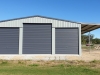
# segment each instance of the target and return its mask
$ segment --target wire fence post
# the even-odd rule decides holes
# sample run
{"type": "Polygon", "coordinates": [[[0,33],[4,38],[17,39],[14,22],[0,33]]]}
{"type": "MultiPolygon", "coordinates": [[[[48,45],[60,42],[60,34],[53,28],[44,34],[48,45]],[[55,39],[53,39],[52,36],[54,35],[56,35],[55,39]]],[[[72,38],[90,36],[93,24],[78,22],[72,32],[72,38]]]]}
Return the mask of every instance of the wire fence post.
{"type": "Polygon", "coordinates": [[[89,32],[89,54],[91,51],[91,43],[90,40],[91,42],[90,37],[90,30],[89,32]]]}

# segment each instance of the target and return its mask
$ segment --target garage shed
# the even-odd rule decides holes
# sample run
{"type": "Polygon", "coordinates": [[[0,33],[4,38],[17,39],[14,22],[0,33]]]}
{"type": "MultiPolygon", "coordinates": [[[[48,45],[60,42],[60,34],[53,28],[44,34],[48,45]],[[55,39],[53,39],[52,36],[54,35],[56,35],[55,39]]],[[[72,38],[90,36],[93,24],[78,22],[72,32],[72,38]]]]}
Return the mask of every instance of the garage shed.
{"type": "Polygon", "coordinates": [[[41,16],[35,15],[37,16],[32,16],[20,18],[12,19],[8,20],[0,21],[0,54],[9,54],[26,55],[30,55],[30,54],[34,55],[38,54],[47,55],[45,54],[54,55],[81,55],[81,23],[74,22],[60,19],[53,18],[41,16]]]}

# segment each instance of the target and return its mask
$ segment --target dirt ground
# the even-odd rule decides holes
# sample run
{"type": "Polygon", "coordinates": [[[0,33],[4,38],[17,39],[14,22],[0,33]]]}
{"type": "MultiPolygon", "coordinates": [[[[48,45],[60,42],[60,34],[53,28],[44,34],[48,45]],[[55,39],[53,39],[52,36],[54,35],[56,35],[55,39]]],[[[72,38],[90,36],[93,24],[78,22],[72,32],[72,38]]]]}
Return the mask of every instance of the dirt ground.
{"type": "Polygon", "coordinates": [[[100,50],[92,50],[88,51],[90,50],[84,50],[83,48],[82,53],[82,55],[80,56],[67,56],[67,60],[78,60],[89,61],[96,60],[100,60],[100,50]]]}

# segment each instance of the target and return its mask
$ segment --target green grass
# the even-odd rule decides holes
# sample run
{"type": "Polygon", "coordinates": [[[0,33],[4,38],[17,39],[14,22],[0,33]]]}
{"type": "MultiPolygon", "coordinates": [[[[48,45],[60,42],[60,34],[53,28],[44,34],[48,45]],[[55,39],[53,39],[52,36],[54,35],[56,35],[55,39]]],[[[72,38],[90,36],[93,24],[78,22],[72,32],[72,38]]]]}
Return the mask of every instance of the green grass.
{"type": "Polygon", "coordinates": [[[100,64],[100,62],[97,63],[96,59],[95,61],[93,61],[86,63],[88,62],[77,61],[77,64],[76,62],[74,63],[73,61],[63,62],[64,61],[60,62],[62,61],[58,62],[60,61],[54,62],[55,61],[49,62],[49,64],[46,63],[48,62],[36,62],[34,63],[35,62],[30,63],[30,61],[26,63],[22,63],[24,64],[10,62],[8,61],[9,62],[5,61],[8,63],[4,63],[4,61],[2,61],[0,62],[4,64],[0,64],[0,75],[100,75],[100,67],[96,67],[100,64]],[[96,66],[91,66],[93,65],[98,65],[96,66]]]}
{"type": "Polygon", "coordinates": [[[93,50],[95,46],[90,46],[92,47],[88,46],[84,46],[86,45],[82,46],[82,50],[83,49],[89,50],[91,48],[93,50]]]}

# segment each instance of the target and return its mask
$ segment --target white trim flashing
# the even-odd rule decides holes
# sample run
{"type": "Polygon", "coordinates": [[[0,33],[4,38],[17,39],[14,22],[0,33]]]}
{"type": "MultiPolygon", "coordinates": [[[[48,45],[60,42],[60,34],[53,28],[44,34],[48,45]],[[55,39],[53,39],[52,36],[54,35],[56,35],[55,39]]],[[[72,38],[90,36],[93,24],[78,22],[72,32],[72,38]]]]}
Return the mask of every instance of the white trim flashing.
{"type": "Polygon", "coordinates": [[[81,44],[81,23],[79,26],[79,54],[81,57],[82,53],[81,44]]]}
{"type": "Polygon", "coordinates": [[[23,44],[23,28],[21,26],[19,29],[19,54],[21,55],[22,54],[23,44]]]}
{"type": "Polygon", "coordinates": [[[52,55],[56,54],[55,53],[55,28],[52,28],[52,55]]]}

